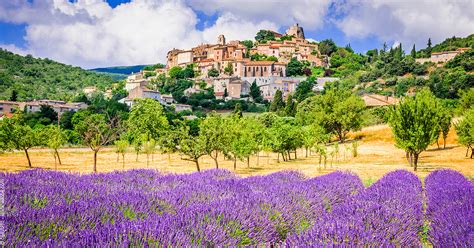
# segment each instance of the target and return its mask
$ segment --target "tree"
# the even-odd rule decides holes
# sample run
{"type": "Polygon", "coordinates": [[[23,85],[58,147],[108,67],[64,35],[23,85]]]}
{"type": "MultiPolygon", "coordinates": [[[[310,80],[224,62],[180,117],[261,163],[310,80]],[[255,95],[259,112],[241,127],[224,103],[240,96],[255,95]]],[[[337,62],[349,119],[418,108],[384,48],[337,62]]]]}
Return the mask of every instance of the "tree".
{"type": "Polygon", "coordinates": [[[427,53],[428,57],[431,56],[432,49],[432,45],[431,38],[429,38],[427,44],[427,48],[425,49],[427,53]]]}
{"type": "MultiPolygon", "coordinates": [[[[127,151],[127,149],[129,145],[128,141],[125,139],[120,139],[114,142],[115,148],[115,150],[117,154],[117,157],[120,153],[122,155],[122,159],[123,169],[125,169],[125,155],[127,151]]],[[[117,162],[119,162],[118,157],[117,158],[117,162]]]]}
{"type": "Polygon", "coordinates": [[[18,93],[17,90],[12,90],[11,97],[10,96],[10,101],[17,101],[18,97],[18,93]]]}
{"type": "Polygon", "coordinates": [[[455,124],[455,128],[459,139],[459,143],[467,147],[466,156],[467,158],[469,151],[470,150],[471,150],[471,154],[470,158],[472,159],[474,155],[474,109],[470,109],[467,113],[462,120],[455,124]]]}
{"type": "Polygon", "coordinates": [[[162,106],[159,102],[152,99],[137,99],[135,104],[133,105],[132,110],[129,115],[129,118],[127,122],[128,126],[128,130],[134,139],[144,139],[140,136],[145,135],[145,141],[148,141],[152,139],[159,140],[161,135],[167,130],[169,129],[169,124],[165,114],[162,106]]]}
{"type": "Polygon", "coordinates": [[[100,114],[91,114],[87,111],[79,111],[73,118],[74,129],[82,138],[83,144],[89,147],[93,151],[94,155],[94,162],[93,171],[97,173],[97,155],[104,145],[106,145],[110,143],[116,139],[122,130],[122,126],[119,117],[108,118],[104,115],[100,114]]]}
{"type": "Polygon", "coordinates": [[[186,127],[185,123],[181,121],[176,120],[174,123],[162,136],[159,142],[160,146],[160,148],[163,152],[168,154],[168,159],[170,159],[170,154],[178,151],[178,145],[180,144],[181,140],[185,138],[185,135],[188,135],[188,127],[186,127]]]}
{"type": "Polygon", "coordinates": [[[215,68],[211,68],[208,72],[208,77],[218,77],[219,75],[219,71],[216,69],[215,68]]]}
{"type": "Polygon", "coordinates": [[[200,172],[199,158],[207,154],[205,140],[201,138],[203,137],[201,136],[195,136],[189,135],[188,131],[187,129],[183,136],[186,137],[180,141],[179,146],[179,152],[186,157],[181,159],[186,160],[194,162],[196,166],[198,172],[200,172]]]}
{"type": "Polygon", "coordinates": [[[441,108],[439,112],[439,125],[440,129],[443,139],[443,148],[446,148],[446,139],[448,135],[451,125],[452,120],[452,116],[448,109],[444,109],[446,108],[441,108]]]}
{"type": "Polygon", "coordinates": [[[459,108],[459,112],[462,113],[467,110],[472,109],[474,106],[474,88],[469,88],[471,89],[460,91],[459,108]]]}
{"type": "Polygon", "coordinates": [[[202,139],[204,144],[204,152],[208,155],[214,160],[216,168],[219,168],[218,161],[218,157],[220,153],[224,151],[225,145],[227,143],[226,136],[226,129],[222,127],[224,127],[224,122],[221,116],[213,113],[206,118],[201,122],[200,127],[199,135],[202,139]]]}
{"type": "Polygon", "coordinates": [[[146,155],[147,162],[146,163],[147,168],[149,165],[149,158],[150,154],[154,154],[154,153],[156,150],[156,142],[152,137],[151,139],[145,140],[143,142],[143,150],[146,155]]]}
{"type": "Polygon", "coordinates": [[[329,56],[338,49],[336,45],[332,39],[325,39],[327,40],[322,40],[319,44],[319,50],[321,54],[329,56]]]}
{"type": "Polygon", "coordinates": [[[298,76],[303,75],[303,64],[296,59],[297,58],[292,58],[288,64],[287,65],[287,71],[286,69],[287,76],[291,77],[292,76],[298,76]]]}
{"type": "Polygon", "coordinates": [[[415,172],[417,169],[418,159],[421,152],[427,149],[428,145],[432,144],[437,138],[439,134],[439,104],[437,100],[429,90],[425,89],[416,94],[414,97],[405,98],[397,105],[391,109],[391,115],[389,121],[396,142],[396,146],[405,150],[407,154],[407,158],[411,166],[413,166],[415,172]]]}
{"type": "Polygon", "coordinates": [[[224,69],[224,73],[228,75],[232,75],[233,73],[233,67],[231,63],[228,63],[226,67],[224,69]]]}
{"type": "Polygon", "coordinates": [[[285,106],[285,104],[283,100],[283,96],[282,92],[278,89],[275,93],[274,97],[271,103],[269,110],[271,112],[276,112],[284,108],[285,106]]]}
{"type": "Polygon", "coordinates": [[[411,53],[411,57],[415,59],[416,57],[416,51],[415,44],[413,44],[413,46],[410,55],[411,53]]]}
{"type": "Polygon", "coordinates": [[[264,43],[270,40],[275,40],[275,36],[274,33],[268,30],[259,30],[256,35],[255,38],[255,40],[261,43],[264,43]]]}
{"type": "Polygon", "coordinates": [[[254,80],[250,87],[250,93],[249,93],[252,98],[254,102],[259,103],[263,101],[263,100],[260,89],[257,85],[256,80],[254,80]]]}
{"type": "Polygon", "coordinates": [[[58,151],[58,149],[61,147],[66,143],[67,139],[67,137],[64,131],[62,131],[60,127],[56,125],[49,125],[42,130],[42,135],[44,138],[45,145],[49,148],[53,150],[53,154],[55,161],[55,166],[56,164],[56,160],[58,160],[60,166],[62,164],[58,151]]]}
{"type": "Polygon", "coordinates": [[[233,115],[239,118],[242,118],[243,116],[241,104],[239,103],[240,102],[236,103],[233,111],[233,115]]]}
{"type": "Polygon", "coordinates": [[[183,69],[179,66],[175,66],[171,68],[168,72],[168,74],[170,78],[174,78],[176,79],[183,69]]]}
{"type": "Polygon", "coordinates": [[[226,87],[224,90],[224,96],[223,94],[224,99],[228,97],[228,92],[226,87]]]}
{"type": "Polygon", "coordinates": [[[297,105],[295,101],[293,101],[293,95],[291,94],[289,94],[287,98],[287,101],[285,105],[285,112],[286,116],[289,116],[294,117],[296,113],[296,109],[297,105]]]}
{"type": "Polygon", "coordinates": [[[300,103],[306,99],[307,98],[314,95],[314,93],[313,88],[315,83],[314,80],[310,79],[307,79],[307,80],[300,82],[296,88],[294,96],[299,103],[300,103]]]}
{"type": "Polygon", "coordinates": [[[365,106],[364,101],[359,97],[353,94],[348,90],[336,88],[331,88],[333,89],[325,90],[324,94],[309,98],[306,108],[312,109],[308,116],[325,129],[327,133],[332,133],[338,137],[339,141],[344,142],[349,131],[356,131],[360,129],[362,125],[365,106]]]}
{"type": "Polygon", "coordinates": [[[29,126],[23,123],[22,122],[21,115],[15,115],[11,118],[4,118],[0,123],[0,145],[3,150],[23,150],[25,154],[28,161],[28,165],[31,169],[32,166],[28,151],[29,149],[33,147],[41,144],[38,130],[34,130],[29,126]]]}

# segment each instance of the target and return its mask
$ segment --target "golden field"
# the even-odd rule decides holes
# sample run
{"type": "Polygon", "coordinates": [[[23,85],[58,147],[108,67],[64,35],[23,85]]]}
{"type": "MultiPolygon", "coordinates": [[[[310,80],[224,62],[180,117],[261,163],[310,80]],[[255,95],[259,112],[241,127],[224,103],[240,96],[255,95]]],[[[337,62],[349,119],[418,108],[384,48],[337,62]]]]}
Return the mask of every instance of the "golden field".
{"type": "MultiPolygon", "coordinates": [[[[298,159],[293,159],[289,162],[277,161],[277,154],[261,152],[258,159],[256,155],[250,159],[250,167],[244,162],[239,161],[235,172],[239,175],[244,176],[261,175],[283,170],[297,170],[310,177],[329,173],[338,170],[350,171],[356,173],[364,182],[369,184],[378,179],[388,172],[399,169],[413,170],[406,161],[404,151],[395,147],[391,131],[387,125],[379,125],[365,128],[358,132],[350,134],[350,137],[359,137],[358,157],[353,158],[350,149],[350,142],[339,145],[339,155],[332,159],[328,156],[326,166],[319,166],[319,155],[313,155],[306,158],[304,149],[298,150],[298,159]]],[[[161,154],[157,153],[150,157],[148,166],[145,154],[140,154],[137,161],[132,147],[125,157],[125,167],[123,167],[122,158],[117,163],[117,154],[109,147],[99,151],[97,168],[99,172],[108,172],[116,170],[146,168],[159,170],[165,173],[190,173],[196,171],[195,163],[182,160],[180,154],[161,154]]],[[[458,144],[455,131],[451,130],[447,140],[446,149],[437,149],[436,144],[420,155],[419,167],[416,174],[423,178],[431,171],[442,168],[449,168],[459,171],[469,178],[474,177],[474,160],[465,158],[466,149],[458,144]]],[[[87,148],[64,148],[59,151],[63,165],[56,165],[52,153],[47,149],[30,149],[30,156],[33,167],[77,173],[91,173],[93,165],[93,152],[87,148]]],[[[29,169],[24,153],[19,151],[0,154],[0,163],[2,171],[13,172],[29,169]]],[[[201,170],[215,168],[213,159],[204,156],[200,161],[201,170]]],[[[225,159],[221,156],[219,163],[220,168],[233,170],[233,162],[225,159]]],[[[440,144],[442,148],[442,138],[440,144]]]]}

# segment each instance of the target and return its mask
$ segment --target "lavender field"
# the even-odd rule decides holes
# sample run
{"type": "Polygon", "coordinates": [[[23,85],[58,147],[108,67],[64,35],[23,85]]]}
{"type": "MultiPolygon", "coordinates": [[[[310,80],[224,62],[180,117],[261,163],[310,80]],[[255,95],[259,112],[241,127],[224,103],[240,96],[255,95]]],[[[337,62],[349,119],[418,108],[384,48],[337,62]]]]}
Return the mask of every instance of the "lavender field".
{"type": "Polygon", "coordinates": [[[15,174],[2,174],[5,181],[5,209],[6,217],[2,217],[6,233],[5,246],[10,247],[91,247],[220,246],[350,246],[419,247],[427,244],[437,247],[472,247],[474,243],[474,185],[459,173],[448,170],[435,171],[426,178],[424,188],[418,177],[409,172],[400,170],[389,173],[366,189],[357,176],[349,173],[337,172],[314,178],[307,178],[296,172],[280,172],[269,175],[241,178],[226,170],[210,170],[199,173],[180,175],[161,175],[158,171],[140,170],[90,175],[80,175],[40,170],[31,170],[15,174]]]}

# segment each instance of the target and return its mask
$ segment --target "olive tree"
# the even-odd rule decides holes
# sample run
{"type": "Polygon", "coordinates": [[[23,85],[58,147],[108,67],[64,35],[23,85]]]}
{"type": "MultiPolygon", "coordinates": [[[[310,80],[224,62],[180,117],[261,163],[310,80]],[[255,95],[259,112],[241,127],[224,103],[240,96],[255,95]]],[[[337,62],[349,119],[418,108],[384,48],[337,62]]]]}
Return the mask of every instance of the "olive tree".
{"type": "Polygon", "coordinates": [[[424,89],[412,97],[405,98],[391,110],[389,122],[396,142],[396,146],[406,151],[407,156],[410,166],[413,166],[415,172],[417,169],[419,154],[423,151],[436,140],[439,134],[439,103],[432,93],[428,90],[424,89]]]}
{"type": "Polygon", "coordinates": [[[81,136],[83,144],[89,147],[93,151],[94,157],[94,162],[93,171],[97,173],[97,155],[100,150],[106,145],[114,141],[122,130],[122,126],[121,121],[118,116],[111,118],[106,118],[106,116],[101,114],[92,114],[87,111],[83,111],[75,114],[72,120],[74,126],[74,130],[81,136]]]}
{"type": "Polygon", "coordinates": [[[125,155],[127,151],[128,145],[129,147],[129,142],[125,139],[121,139],[114,142],[115,148],[115,150],[117,154],[117,162],[119,162],[119,154],[122,155],[122,161],[123,169],[125,169],[125,155]]]}
{"type": "Polygon", "coordinates": [[[474,109],[471,109],[463,118],[463,119],[456,124],[455,123],[455,128],[459,139],[459,143],[467,147],[466,156],[466,158],[471,150],[471,154],[470,158],[472,159],[474,155],[474,109]]]}
{"type": "Polygon", "coordinates": [[[15,115],[11,118],[5,118],[0,121],[0,145],[3,150],[23,150],[26,156],[28,163],[28,165],[31,169],[32,165],[29,155],[28,150],[33,147],[41,144],[40,134],[38,130],[34,130],[29,126],[23,123],[22,120],[21,115],[15,115]]]}
{"type": "Polygon", "coordinates": [[[220,153],[224,152],[226,145],[228,137],[226,133],[227,131],[224,125],[224,121],[221,116],[214,113],[210,115],[200,123],[200,127],[199,136],[203,139],[204,145],[204,149],[209,156],[214,160],[216,168],[219,168],[218,161],[218,157],[220,153]]]}
{"type": "Polygon", "coordinates": [[[188,126],[187,127],[179,129],[182,132],[180,136],[183,137],[179,142],[178,150],[183,157],[180,159],[194,162],[196,166],[197,171],[200,172],[199,158],[207,154],[205,140],[200,136],[194,136],[190,135],[188,126]]]}
{"type": "Polygon", "coordinates": [[[65,144],[67,140],[67,136],[66,134],[59,126],[55,125],[49,125],[42,130],[42,135],[44,140],[44,144],[49,148],[53,150],[53,154],[55,161],[55,167],[56,165],[56,161],[58,161],[60,166],[62,163],[59,155],[58,150],[61,147],[65,144]]]}

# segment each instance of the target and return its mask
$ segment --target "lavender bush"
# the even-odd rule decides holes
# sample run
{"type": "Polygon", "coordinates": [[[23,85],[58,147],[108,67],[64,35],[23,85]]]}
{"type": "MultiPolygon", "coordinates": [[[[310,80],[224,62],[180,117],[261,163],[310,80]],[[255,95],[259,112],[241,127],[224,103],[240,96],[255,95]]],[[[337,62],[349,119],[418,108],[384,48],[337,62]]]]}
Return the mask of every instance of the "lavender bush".
{"type": "Polygon", "coordinates": [[[472,247],[474,243],[474,185],[461,174],[455,171],[449,170],[440,170],[432,173],[426,178],[425,183],[427,199],[427,218],[430,223],[430,228],[428,234],[429,241],[436,247],[472,247]]]}
{"type": "Polygon", "coordinates": [[[80,175],[40,170],[31,170],[15,174],[2,174],[5,179],[6,227],[6,246],[90,247],[171,246],[304,246],[338,245],[359,246],[420,246],[419,229],[423,225],[422,188],[419,179],[410,172],[399,171],[388,174],[366,190],[357,176],[343,172],[335,172],[327,175],[309,179],[296,172],[285,171],[263,176],[240,178],[227,170],[210,170],[199,173],[180,175],[164,175],[152,170],[138,170],[90,175],[80,175]]]}

